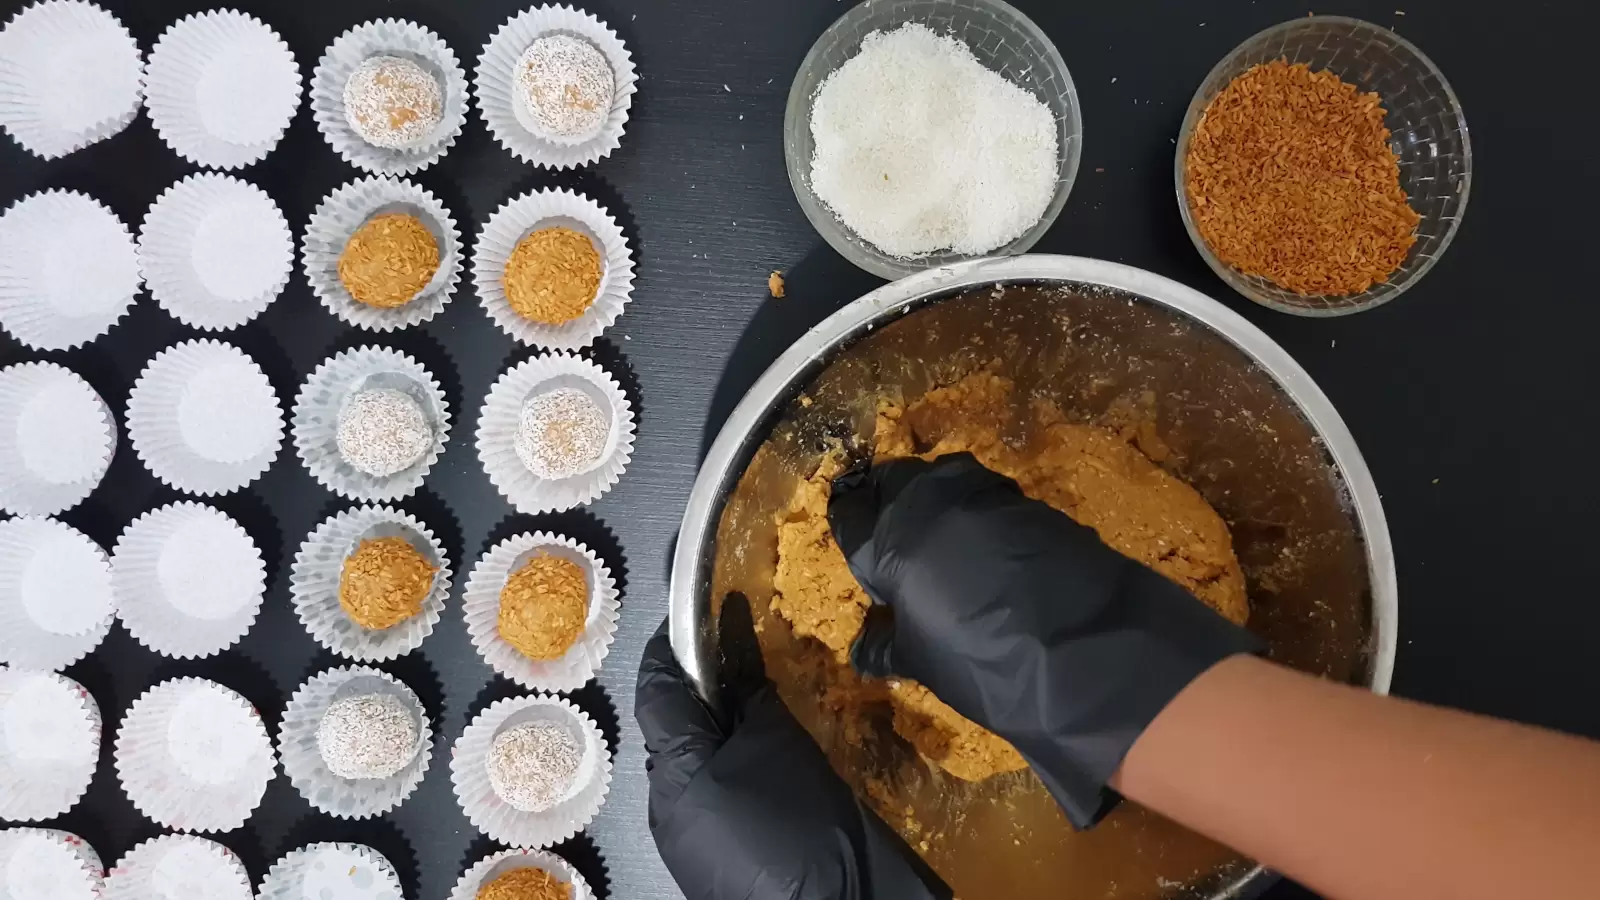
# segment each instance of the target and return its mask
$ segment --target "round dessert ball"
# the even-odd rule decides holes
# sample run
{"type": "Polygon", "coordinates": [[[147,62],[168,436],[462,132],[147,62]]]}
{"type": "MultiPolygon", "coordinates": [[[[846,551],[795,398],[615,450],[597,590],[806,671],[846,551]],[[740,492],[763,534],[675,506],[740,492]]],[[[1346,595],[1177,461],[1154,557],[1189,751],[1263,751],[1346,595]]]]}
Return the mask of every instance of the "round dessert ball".
{"type": "Polygon", "coordinates": [[[611,419],[584,390],[561,388],[534,396],[523,406],[514,443],[519,459],[538,478],[553,480],[571,477],[589,471],[602,460],[611,432],[611,419]]]}
{"type": "Polygon", "coordinates": [[[364,305],[382,309],[394,309],[413,302],[430,283],[439,269],[441,260],[439,243],[426,224],[418,217],[405,213],[395,212],[375,215],[349,236],[337,264],[338,278],[353,300],[364,305]]]}
{"type": "Polygon", "coordinates": [[[363,540],[342,565],[338,593],[340,606],[355,624],[370,631],[388,629],[420,614],[429,595],[438,569],[404,537],[390,536],[363,540]]]}
{"type": "Polygon", "coordinates": [[[317,735],[319,753],[331,773],[345,779],[382,779],[395,775],[414,759],[419,749],[419,725],[409,708],[397,698],[383,693],[345,697],[330,705],[320,722],[317,735]]]}
{"type": "Polygon", "coordinates": [[[585,141],[600,131],[610,113],[615,87],[615,77],[609,62],[598,48],[583,38],[564,34],[551,34],[535,40],[518,60],[513,75],[515,102],[535,131],[545,137],[566,141],[585,141]]]}
{"type": "Polygon", "coordinates": [[[378,56],[367,59],[347,79],[343,94],[346,122],[367,143],[386,149],[409,149],[427,142],[441,121],[443,114],[443,93],[439,80],[426,69],[410,59],[392,56],[378,56]]]}
{"type": "Polygon", "coordinates": [[[495,737],[486,762],[490,783],[496,795],[513,807],[523,812],[542,812],[553,807],[565,798],[576,782],[584,753],[583,746],[568,729],[551,722],[530,722],[508,729],[495,737]]]}
{"type": "Polygon", "coordinates": [[[433,443],[433,433],[418,402],[405,392],[389,389],[361,390],[351,396],[340,410],[336,434],[336,441],[340,456],[355,469],[373,476],[384,477],[403,471],[422,459],[433,443]]]}
{"type": "Polygon", "coordinates": [[[583,568],[570,560],[541,552],[510,574],[501,592],[497,628],[500,637],[531,660],[554,660],[562,658],[582,635],[588,614],[589,594],[587,575],[583,568]]]}

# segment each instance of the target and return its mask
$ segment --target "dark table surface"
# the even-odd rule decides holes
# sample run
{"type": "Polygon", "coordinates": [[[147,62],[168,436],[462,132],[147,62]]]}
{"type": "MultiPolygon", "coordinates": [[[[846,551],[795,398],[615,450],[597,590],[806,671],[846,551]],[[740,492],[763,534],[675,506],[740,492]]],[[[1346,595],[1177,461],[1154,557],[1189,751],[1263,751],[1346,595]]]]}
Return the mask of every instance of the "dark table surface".
{"type": "MultiPolygon", "coordinates": [[[[1087,139],[1078,179],[1062,217],[1036,249],[1106,258],[1150,269],[1200,288],[1258,323],[1310,371],[1346,418],[1382,490],[1398,558],[1402,608],[1396,693],[1600,737],[1600,669],[1592,661],[1600,614],[1585,585],[1600,485],[1572,455],[1588,445],[1600,309],[1579,278],[1600,186],[1586,179],[1590,45],[1579,4],[1526,2],[1480,17],[1444,0],[1020,3],[1059,46],[1079,88],[1087,139]],[[1217,59],[1255,30],[1311,11],[1359,16],[1394,28],[1423,47],[1452,81],[1471,125],[1476,169],[1470,204],[1457,241],[1425,281],[1395,303],[1352,318],[1316,322],[1269,312],[1231,293],[1202,263],[1183,232],[1173,197],[1171,140],[1194,88],[1217,59]]],[[[564,531],[602,549],[626,590],[616,651],[580,699],[618,744],[611,798],[587,833],[562,848],[611,898],[670,898],[678,894],[651,847],[644,816],[643,750],[632,720],[632,684],[640,647],[664,615],[670,546],[703,449],[744,389],[796,335],[878,282],[829,251],[803,218],[785,177],[780,131],[788,83],[811,42],[847,6],[832,0],[585,0],[583,6],[615,27],[633,52],[642,78],[621,150],[582,172],[552,173],[520,164],[492,141],[476,113],[447,157],[415,179],[442,198],[470,232],[507,198],[544,185],[576,188],[605,203],[624,225],[639,263],[633,303],[591,353],[625,380],[639,410],[640,438],[630,470],[612,493],[583,511],[533,518],[515,515],[482,474],[470,442],[481,397],[500,370],[528,355],[488,321],[466,283],[442,316],[412,332],[378,337],[346,327],[318,306],[298,271],[281,298],[260,318],[228,336],[262,362],[286,405],[314,365],[337,349],[372,342],[406,349],[445,382],[457,422],[448,450],[420,493],[403,504],[443,535],[461,581],[488,541],[535,526],[564,531]],[[789,272],[789,297],[770,301],[764,283],[772,268],[789,272]]],[[[259,878],[272,858],[309,840],[363,840],[390,855],[406,876],[408,897],[442,898],[464,866],[492,848],[458,813],[447,775],[448,744],[485,702],[514,692],[474,655],[458,614],[449,614],[420,652],[386,667],[412,684],[435,712],[441,736],[431,773],[415,795],[385,819],[353,824],[314,814],[281,776],[245,828],[223,836],[259,878]]],[[[213,677],[246,694],[274,725],[288,694],[313,671],[335,663],[303,633],[288,607],[287,568],[303,535],[343,503],[317,485],[287,448],[262,480],[217,503],[249,528],[269,558],[269,597],[257,626],[240,646],[214,659],[175,665],[143,649],[118,627],[94,655],[67,671],[92,689],[113,727],[124,708],[153,681],[181,673],[213,677]]],[[[189,171],[142,118],[116,138],[48,164],[0,141],[0,205],[50,186],[86,190],[135,226],[159,192],[189,171]]],[[[493,29],[521,7],[513,0],[334,0],[317,3],[239,2],[282,33],[308,77],[323,48],[347,27],[378,16],[408,17],[438,31],[469,67],[493,29]]],[[[105,338],[72,352],[37,354],[0,337],[0,362],[52,358],[84,374],[122,416],[132,378],[158,349],[195,335],[145,297],[105,338]]],[[[303,106],[281,146],[241,175],[267,189],[299,232],[321,196],[358,174],[328,149],[303,106]]],[[[64,518],[109,547],[128,520],[180,496],[153,481],[124,442],[103,485],[64,518]]],[[[110,861],[159,829],[136,813],[116,783],[107,756],[86,800],[56,824],[83,834],[110,861]]],[[[104,0],[147,49],[173,19],[208,7],[196,0],[104,0]]],[[[1286,884],[1270,896],[1304,896],[1286,884]]]]}

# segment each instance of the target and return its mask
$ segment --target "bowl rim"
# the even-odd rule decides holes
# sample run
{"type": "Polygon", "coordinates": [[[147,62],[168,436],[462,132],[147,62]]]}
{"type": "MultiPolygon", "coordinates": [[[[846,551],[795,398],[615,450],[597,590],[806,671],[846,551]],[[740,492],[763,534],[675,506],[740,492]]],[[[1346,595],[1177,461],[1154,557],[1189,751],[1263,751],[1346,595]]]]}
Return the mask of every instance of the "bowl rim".
{"type": "MultiPolygon", "coordinates": [[[[1265,371],[1311,424],[1341,477],[1366,550],[1372,627],[1366,685],[1376,695],[1390,692],[1398,644],[1399,604],[1395,555],[1378,488],[1353,436],[1328,397],[1286,350],[1237,312],[1196,289],[1160,275],[1120,263],[1075,256],[1032,254],[978,259],[928,269],[880,287],[847,304],[801,336],[772,363],[743,396],[720,429],[697,471],[675,542],[668,581],[668,637],[674,653],[696,693],[713,706],[719,702],[711,621],[710,568],[705,555],[714,542],[726,499],[744,473],[750,454],[766,439],[777,410],[833,351],[925,303],[990,285],[1068,281],[1110,287],[1130,293],[1192,319],[1230,343],[1265,371]]],[[[1276,875],[1256,863],[1217,890],[1211,900],[1235,898],[1276,875]]]]}
{"type": "MultiPolygon", "coordinates": [[[[1284,21],[1258,31],[1233,47],[1210,68],[1194,92],[1177,134],[1174,158],[1174,181],[1176,201],[1185,230],[1202,258],[1223,282],[1235,292],[1258,304],[1277,311],[1304,317],[1329,318],[1350,315],[1376,308],[1392,301],[1419,283],[1450,247],[1458,232],[1470,199],[1472,179],[1472,151],[1469,127],[1459,98],[1440,67],[1414,43],[1392,29],[1358,18],[1335,15],[1314,15],[1284,21]],[[1201,103],[1204,86],[1224,71],[1224,66],[1245,47],[1269,36],[1303,27],[1306,23],[1331,23],[1383,34],[1411,54],[1439,81],[1461,137],[1464,165],[1459,190],[1459,206],[1436,252],[1421,263],[1407,283],[1380,298],[1354,301],[1347,306],[1326,308],[1289,305],[1259,294],[1242,282],[1240,273],[1217,258],[1200,235],[1193,221],[1184,185],[1185,163],[1188,145],[1198,121],[1212,97],[1201,103]]],[[[1342,297],[1359,297],[1363,295],[1338,295],[1342,297]]]]}
{"type": "MultiPolygon", "coordinates": [[[[810,101],[801,89],[802,75],[817,67],[829,39],[870,14],[883,0],[863,0],[836,18],[814,41],[792,77],[786,99],[783,129],[783,144],[786,173],[796,200],[813,230],[840,255],[857,267],[890,281],[940,266],[984,258],[998,252],[1007,255],[1023,255],[1041,240],[1063,210],[1076,179],[1083,155],[1084,132],[1082,107],[1070,70],[1054,41],[1033,19],[1004,0],[964,0],[964,5],[973,10],[1011,16],[1045,48],[1043,63],[1054,65],[1062,75],[1063,88],[1060,93],[1067,110],[1065,146],[1057,148],[1066,158],[1058,173],[1055,192],[1039,220],[1013,242],[988,254],[974,255],[944,253],[909,259],[895,258],[879,251],[869,254],[849,240],[847,227],[818,199],[805,180],[810,160],[798,161],[798,149],[789,138],[793,122],[810,101]]],[[[901,24],[916,21],[907,17],[901,24]]]]}

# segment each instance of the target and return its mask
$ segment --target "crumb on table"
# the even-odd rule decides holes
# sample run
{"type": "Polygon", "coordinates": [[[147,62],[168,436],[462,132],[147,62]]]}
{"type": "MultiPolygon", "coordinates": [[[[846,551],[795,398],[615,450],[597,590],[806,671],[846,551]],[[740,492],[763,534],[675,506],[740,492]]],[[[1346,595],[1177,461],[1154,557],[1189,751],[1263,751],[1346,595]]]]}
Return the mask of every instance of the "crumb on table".
{"type": "Polygon", "coordinates": [[[776,299],[782,299],[785,295],[785,280],[782,272],[776,270],[770,273],[767,284],[770,295],[776,299]]]}

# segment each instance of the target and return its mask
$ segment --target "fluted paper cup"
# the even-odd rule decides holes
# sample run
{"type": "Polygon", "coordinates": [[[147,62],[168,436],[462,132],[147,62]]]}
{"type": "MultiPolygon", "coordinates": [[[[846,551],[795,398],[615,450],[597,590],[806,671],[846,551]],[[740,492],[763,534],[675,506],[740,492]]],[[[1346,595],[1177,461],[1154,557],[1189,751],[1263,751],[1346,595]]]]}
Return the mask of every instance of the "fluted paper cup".
{"type": "Polygon", "coordinates": [[[116,449],[117,435],[116,422],[107,404],[91,386],[74,372],[52,362],[20,363],[0,370],[0,509],[15,515],[53,515],[72,508],[89,495],[103,479],[116,449]]]}
{"type": "Polygon", "coordinates": [[[23,517],[0,521],[0,664],[50,672],[73,664],[99,644],[109,630],[115,613],[111,566],[105,552],[86,535],[63,523],[49,518],[23,517]]]}
{"type": "Polygon", "coordinates": [[[543,848],[565,840],[584,828],[597,813],[609,789],[612,772],[611,753],[596,723],[573,703],[556,697],[535,695],[497,701],[474,718],[457,741],[452,751],[451,780],[458,801],[471,823],[494,840],[515,847],[543,848]],[[544,721],[568,728],[583,748],[584,756],[576,778],[565,798],[547,810],[537,813],[520,811],[496,795],[488,776],[487,762],[494,739],[509,728],[544,721]]]}
{"type": "Polygon", "coordinates": [[[0,215],[0,326],[23,344],[35,350],[65,350],[94,340],[107,332],[130,308],[141,286],[136,249],[131,233],[110,209],[84,193],[50,190],[25,196],[0,215]]]}
{"type": "Polygon", "coordinates": [[[491,388],[480,413],[476,442],[479,457],[492,483],[521,513],[534,514],[565,510],[594,501],[617,483],[631,458],[636,426],[632,407],[618,382],[597,364],[575,356],[559,353],[534,357],[504,372],[491,388]],[[588,470],[563,479],[543,479],[534,474],[516,453],[516,438],[524,405],[535,396],[558,389],[582,390],[611,418],[610,432],[601,458],[588,470]]]}
{"type": "Polygon", "coordinates": [[[443,391],[431,373],[413,358],[397,350],[373,346],[366,346],[342,352],[325,361],[308,377],[297,398],[292,417],[292,431],[297,454],[310,473],[322,484],[342,496],[360,501],[381,502],[403,498],[418,489],[443,451],[451,428],[451,417],[443,391]],[[351,466],[340,453],[337,440],[340,414],[351,398],[363,390],[396,390],[414,399],[433,434],[432,445],[417,462],[389,476],[375,476],[351,466]]]}
{"type": "Polygon", "coordinates": [[[473,93],[491,132],[508,151],[524,162],[556,169],[586,165],[605,157],[620,145],[637,85],[637,74],[631,55],[616,33],[594,16],[567,6],[544,6],[527,9],[507,21],[491,38],[479,58],[474,76],[473,93]],[[583,38],[600,51],[608,61],[614,77],[614,90],[610,112],[598,134],[577,144],[564,143],[533,133],[520,119],[516,108],[515,67],[523,54],[538,38],[552,34],[565,34],[583,38]]]}
{"type": "Polygon", "coordinates": [[[521,534],[505,539],[485,553],[471,572],[463,598],[464,614],[473,645],[494,670],[529,689],[564,693],[580,688],[592,678],[608,654],[615,635],[619,613],[619,594],[609,568],[585,545],[569,538],[544,532],[521,534]],[[501,638],[498,627],[501,592],[510,576],[538,554],[547,554],[571,561],[584,571],[588,592],[588,610],[583,632],[561,658],[553,660],[532,660],[501,638]]]}
{"type": "Polygon", "coordinates": [[[591,900],[593,894],[586,880],[570,863],[552,852],[539,850],[514,849],[492,853],[469,868],[460,878],[449,896],[449,900],[475,900],[483,887],[512,871],[529,868],[537,868],[549,873],[554,879],[571,886],[571,900],[591,900]]]}
{"type": "Polygon", "coordinates": [[[488,220],[476,242],[473,254],[473,281],[486,311],[499,327],[521,343],[557,350],[578,350],[592,343],[620,317],[631,296],[634,276],[631,248],[614,218],[603,208],[587,197],[564,190],[548,189],[522,195],[502,205],[488,220]],[[601,278],[594,302],[580,317],[558,325],[532,321],[518,314],[507,300],[503,284],[506,263],[518,243],[532,232],[560,226],[583,234],[593,242],[601,258],[601,278]]]}
{"type": "Polygon", "coordinates": [[[97,768],[102,731],[102,716],[92,696],[77,682],[60,675],[0,667],[0,818],[15,821],[41,821],[66,813],[83,797],[97,768]]]}
{"type": "Polygon", "coordinates": [[[387,858],[368,846],[351,843],[319,842],[291,851],[272,865],[261,885],[258,900],[402,900],[402,889],[398,874],[387,858]]]}
{"type": "Polygon", "coordinates": [[[431,722],[421,701],[408,686],[379,669],[354,665],[325,671],[308,680],[292,695],[284,715],[279,738],[279,750],[286,774],[303,797],[316,809],[339,818],[359,819],[382,815],[400,805],[423,780],[431,761],[433,739],[431,722]],[[317,735],[324,715],[333,704],[348,697],[380,694],[395,698],[410,711],[418,727],[418,738],[411,761],[396,774],[387,778],[347,779],[330,771],[321,754],[317,735]]]}
{"type": "Polygon", "coordinates": [[[385,661],[415,650],[431,634],[440,619],[451,584],[451,567],[442,545],[429,529],[416,518],[388,506],[354,508],[330,517],[306,538],[296,555],[290,575],[290,589],[297,616],[315,641],[337,654],[360,661],[385,661]],[[339,603],[339,586],[345,560],[356,551],[362,541],[386,537],[402,537],[438,570],[419,614],[384,630],[369,630],[353,622],[339,603]]]}
{"type": "Polygon", "coordinates": [[[150,55],[146,81],[146,105],[157,133],[179,156],[198,165],[226,169],[245,167],[265,157],[280,141],[299,106],[303,89],[302,78],[293,53],[277,32],[254,17],[228,8],[185,16],[169,27],[158,39],[150,55]]]}
{"type": "Polygon", "coordinates": [[[136,118],[143,99],[144,59],[134,38],[114,15],[85,0],[47,0],[26,7],[0,30],[0,126],[26,150],[46,159],[62,156],[119,133],[136,118]]]}
{"type": "Polygon", "coordinates": [[[227,514],[203,504],[185,501],[169,504],[138,517],[124,529],[112,554],[113,580],[119,616],[132,636],[146,647],[169,658],[209,657],[237,643],[253,626],[265,595],[266,568],[259,550],[248,533],[227,514]]]}
{"type": "Polygon", "coordinates": [[[228,493],[250,484],[268,469],[279,450],[285,426],[275,391],[263,371],[247,354],[230,344],[210,339],[184,341],[161,352],[147,365],[134,384],[127,402],[127,428],[136,453],[155,477],[176,489],[203,496],[228,493]]]}
{"type": "Polygon", "coordinates": [[[259,805],[268,783],[275,777],[277,761],[270,738],[258,712],[243,697],[217,683],[195,678],[175,678],[156,685],[137,698],[123,718],[115,743],[114,761],[119,779],[134,806],[150,820],[177,831],[229,831],[241,826],[259,805]]]}
{"type": "Polygon", "coordinates": [[[307,280],[323,305],[339,319],[367,330],[388,331],[425,322],[439,314],[452,297],[464,267],[458,227],[447,209],[434,195],[409,181],[383,177],[370,177],[348,183],[333,191],[317,206],[306,229],[302,254],[307,280]],[[390,213],[410,214],[420,220],[438,242],[439,267],[428,284],[409,303],[388,310],[356,302],[339,278],[338,262],[352,234],[373,217],[390,213]]]}
{"type": "Polygon", "coordinates": [[[334,150],[347,162],[361,170],[381,175],[406,176],[434,164],[450,149],[460,133],[467,114],[468,92],[466,75],[453,51],[436,33],[413,22],[395,19],[383,19],[360,24],[346,31],[328,47],[312,76],[311,103],[317,126],[334,150]],[[388,56],[411,60],[437,79],[441,89],[441,120],[424,140],[400,150],[368,144],[348,123],[343,93],[350,77],[368,58],[388,56]]]}
{"type": "Polygon", "coordinates": [[[156,302],[182,323],[206,330],[226,330],[246,323],[264,311],[284,290],[293,266],[294,242],[287,220],[272,199],[263,190],[240,179],[217,173],[198,173],[182,179],[160,195],[150,209],[140,229],[139,255],[142,274],[156,302]]]}
{"type": "Polygon", "coordinates": [[[0,872],[6,876],[0,884],[5,900],[33,900],[38,897],[53,900],[92,900],[101,896],[105,872],[100,857],[84,839],[75,834],[55,829],[21,827],[0,830],[0,872]]]}
{"type": "Polygon", "coordinates": [[[106,875],[103,900],[155,900],[159,898],[204,898],[208,900],[254,900],[249,874],[239,857],[223,844],[193,835],[162,835],[141,842],[128,851],[106,875]]]}

